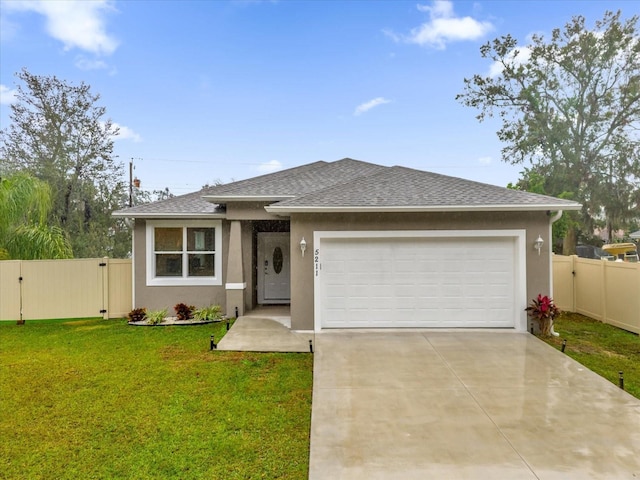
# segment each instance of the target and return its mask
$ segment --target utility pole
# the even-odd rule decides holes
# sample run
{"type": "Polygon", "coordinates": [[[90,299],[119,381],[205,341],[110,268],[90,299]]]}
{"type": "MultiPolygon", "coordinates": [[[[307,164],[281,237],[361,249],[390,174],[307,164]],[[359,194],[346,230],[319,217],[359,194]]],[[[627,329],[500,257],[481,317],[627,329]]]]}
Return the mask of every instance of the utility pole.
{"type": "Polygon", "coordinates": [[[130,160],[129,167],[129,207],[133,207],[133,156],[130,160]]]}
{"type": "Polygon", "coordinates": [[[135,182],[134,183],[133,172],[134,167],[133,163],[134,159],[141,160],[143,158],[137,158],[131,157],[129,165],[129,207],[133,207],[133,188],[135,183],[136,188],[139,188],[140,183],[136,177],[135,182]]]}

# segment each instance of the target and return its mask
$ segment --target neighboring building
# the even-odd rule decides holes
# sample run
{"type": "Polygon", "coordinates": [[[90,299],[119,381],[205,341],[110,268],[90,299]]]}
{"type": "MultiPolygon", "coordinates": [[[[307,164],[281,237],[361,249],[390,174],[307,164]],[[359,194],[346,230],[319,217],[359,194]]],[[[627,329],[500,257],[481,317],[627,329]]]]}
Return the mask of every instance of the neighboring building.
{"type": "Polygon", "coordinates": [[[525,308],[534,296],[551,293],[551,222],[555,211],[581,209],[579,203],[397,166],[386,167],[350,159],[331,162],[322,161],[115,212],[114,216],[135,218],[133,254],[135,306],[159,309],[181,302],[197,305],[221,304],[230,316],[267,304],[290,304],[292,330],[318,330],[329,328],[391,327],[467,327],[529,330],[525,308]],[[539,237],[543,242],[539,249],[533,245],[539,237]]]}
{"type": "Polygon", "coordinates": [[[601,240],[605,243],[611,243],[623,240],[625,235],[625,231],[621,229],[615,230],[611,236],[606,228],[601,229],[597,227],[594,230],[593,235],[601,240]]]}

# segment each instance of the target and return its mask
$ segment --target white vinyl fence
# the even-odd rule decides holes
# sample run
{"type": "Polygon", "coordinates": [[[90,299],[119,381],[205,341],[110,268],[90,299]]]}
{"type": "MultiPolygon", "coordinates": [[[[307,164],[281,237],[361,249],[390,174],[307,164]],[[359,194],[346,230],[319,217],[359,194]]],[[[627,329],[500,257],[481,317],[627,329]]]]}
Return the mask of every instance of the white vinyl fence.
{"type": "MultiPolygon", "coordinates": [[[[124,318],[132,308],[132,264],[130,259],[105,259],[46,260],[36,261],[0,261],[0,320],[102,317],[107,318],[124,318]]],[[[625,263],[586,259],[575,256],[565,256],[553,255],[554,299],[560,309],[579,313],[622,328],[640,334],[640,263],[625,263]]]]}
{"type": "Polygon", "coordinates": [[[633,332],[640,334],[640,263],[616,262],[580,258],[576,256],[565,256],[553,255],[554,300],[560,309],[579,313],[633,332]]]}
{"type": "Polygon", "coordinates": [[[93,259],[10,261],[0,261],[0,320],[25,320],[67,318],[85,318],[89,317],[122,318],[132,309],[132,268],[130,259],[93,259]]]}

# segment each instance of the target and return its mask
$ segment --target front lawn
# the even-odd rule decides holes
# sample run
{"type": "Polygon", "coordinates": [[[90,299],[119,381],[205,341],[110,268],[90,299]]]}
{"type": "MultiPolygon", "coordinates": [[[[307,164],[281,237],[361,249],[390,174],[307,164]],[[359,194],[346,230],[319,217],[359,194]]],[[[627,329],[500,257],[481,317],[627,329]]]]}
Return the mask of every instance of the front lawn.
{"type": "Polygon", "coordinates": [[[563,338],[567,340],[565,353],[598,374],[618,385],[619,381],[619,371],[623,372],[625,390],[640,399],[640,336],[576,313],[564,312],[555,320],[555,330],[561,336],[542,338],[548,343],[561,350],[563,338]]]}
{"type": "Polygon", "coordinates": [[[29,321],[23,327],[9,321],[0,323],[0,478],[59,479],[95,478],[178,479],[301,479],[307,477],[308,465],[313,360],[311,354],[264,354],[209,351],[210,334],[219,340],[225,329],[224,324],[183,327],[132,327],[123,320],[79,320],[29,321]]]}

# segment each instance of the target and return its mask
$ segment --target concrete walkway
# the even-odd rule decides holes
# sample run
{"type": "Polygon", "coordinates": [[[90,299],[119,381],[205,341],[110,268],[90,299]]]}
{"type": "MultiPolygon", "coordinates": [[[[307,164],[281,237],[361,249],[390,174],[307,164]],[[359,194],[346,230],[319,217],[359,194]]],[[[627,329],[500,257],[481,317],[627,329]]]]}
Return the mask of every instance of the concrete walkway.
{"type": "Polygon", "coordinates": [[[529,334],[485,332],[382,332],[343,331],[316,335],[309,479],[313,480],[402,479],[640,479],[640,401],[529,334]]]}
{"type": "Polygon", "coordinates": [[[232,327],[220,341],[217,350],[236,351],[282,352],[310,352],[309,340],[313,341],[315,336],[312,332],[308,333],[295,332],[290,330],[290,316],[288,307],[276,307],[259,308],[238,318],[232,327]]]}

